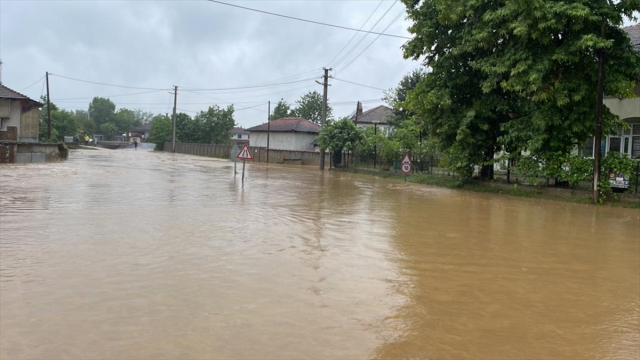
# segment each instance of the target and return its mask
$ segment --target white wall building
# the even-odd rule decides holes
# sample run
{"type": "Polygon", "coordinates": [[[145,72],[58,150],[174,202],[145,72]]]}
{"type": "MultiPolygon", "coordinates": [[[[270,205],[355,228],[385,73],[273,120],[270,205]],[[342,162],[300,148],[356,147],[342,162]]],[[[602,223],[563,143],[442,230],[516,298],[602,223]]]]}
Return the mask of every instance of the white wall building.
{"type": "Polygon", "coordinates": [[[267,147],[267,137],[269,137],[269,148],[275,150],[304,151],[314,151],[314,141],[320,129],[319,125],[302,118],[283,118],[276,120],[247,129],[250,133],[250,137],[249,142],[251,147],[267,147]]]}

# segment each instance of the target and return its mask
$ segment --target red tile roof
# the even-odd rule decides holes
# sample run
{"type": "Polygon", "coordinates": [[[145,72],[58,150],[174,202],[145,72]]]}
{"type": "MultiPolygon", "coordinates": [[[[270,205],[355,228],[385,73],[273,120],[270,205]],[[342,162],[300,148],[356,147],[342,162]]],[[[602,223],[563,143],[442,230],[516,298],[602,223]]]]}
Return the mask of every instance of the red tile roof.
{"type": "MultiPolygon", "coordinates": [[[[368,110],[359,115],[358,120],[358,124],[372,124],[376,123],[381,124],[387,124],[389,119],[392,114],[392,109],[383,105],[381,105],[374,108],[368,110]]],[[[351,118],[351,120],[355,121],[355,113],[351,118]]]]}
{"type": "MultiPolygon", "coordinates": [[[[270,122],[270,132],[286,132],[309,133],[316,134],[321,130],[321,126],[303,118],[297,117],[293,117],[289,118],[283,118],[276,120],[270,122]]],[[[269,124],[265,123],[248,129],[249,132],[266,132],[269,124]]]]}
{"type": "Polygon", "coordinates": [[[9,88],[2,84],[0,84],[0,99],[23,100],[27,100],[33,102],[35,106],[43,106],[43,104],[37,101],[30,99],[29,97],[9,88]]]}

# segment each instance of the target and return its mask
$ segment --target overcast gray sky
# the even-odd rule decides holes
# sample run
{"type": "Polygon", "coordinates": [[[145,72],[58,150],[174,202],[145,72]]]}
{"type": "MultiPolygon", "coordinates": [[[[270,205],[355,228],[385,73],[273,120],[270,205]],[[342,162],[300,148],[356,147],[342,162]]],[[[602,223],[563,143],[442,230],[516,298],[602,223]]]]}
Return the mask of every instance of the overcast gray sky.
{"type": "MultiPolygon", "coordinates": [[[[178,108],[192,115],[212,104],[235,103],[237,124],[247,127],[266,122],[266,100],[271,100],[273,106],[281,97],[293,104],[304,92],[323,89],[312,78],[320,79],[323,66],[332,66],[335,77],[383,89],[394,87],[404,74],[420,66],[417,62],[403,59],[401,47],[406,40],[381,36],[356,60],[356,56],[378,36],[361,34],[338,56],[355,32],[280,18],[205,1],[54,1],[0,0],[0,56],[4,62],[2,79],[4,84],[19,91],[34,83],[48,71],[53,74],[96,82],[152,89],[168,89],[178,84],[178,108]],[[278,79],[282,82],[297,82],[275,86],[225,91],[207,91],[191,92],[186,89],[215,89],[248,86],[278,79]],[[365,38],[342,62],[337,63],[361,38],[365,38]]],[[[408,36],[403,4],[392,0],[314,1],[273,1],[225,0],[234,4],[359,29],[369,16],[374,13],[363,29],[367,30],[387,12],[373,31],[382,31],[391,23],[385,33],[408,36]]],[[[50,76],[51,99],[59,106],[69,109],[86,109],[92,96],[108,96],[120,107],[138,108],[157,113],[171,112],[173,98],[169,90],[126,96],[110,96],[146,92],[151,90],[121,88],[77,82],[57,76],[50,76]]],[[[332,80],[328,95],[336,116],[344,116],[353,111],[357,100],[375,100],[364,104],[365,110],[381,103],[382,91],[332,80]]],[[[42,81],[23,91],[34,99],[43,93],[42,81]]]]}

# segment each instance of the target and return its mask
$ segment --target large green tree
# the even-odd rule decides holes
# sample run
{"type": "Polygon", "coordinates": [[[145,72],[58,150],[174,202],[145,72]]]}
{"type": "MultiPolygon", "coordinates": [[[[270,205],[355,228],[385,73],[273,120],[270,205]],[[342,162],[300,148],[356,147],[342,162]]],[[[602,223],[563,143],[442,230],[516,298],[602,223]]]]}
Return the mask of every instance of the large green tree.
{"type": "Polygon", "coordinates": [[[113,140],[116,135],[120,134],[120,133],[115,123],[110,122],[108,123],[104,123],[100,125],[99,130],[100,128],[100,133],[104,136],[106,140],[113,140]]]}
{"type": "Polygon", "coordinates": [[[406,103],[408,93],[416,87],[424,78],[426,74],[425,70],[421,69],[416,69],[403,77],[399,83],[395,88],[385,91],[383,99],[393,110],[392,116],[389,120],[389,124],[395,127],[399,127],[401,123],[414,117],[415,114],[408,108],[403,105],[406,103]]]}
{"type": "Polygon", "coordinates": [[[317,138],[318,143],[322,149],[329,149],[333,154],[334,163],[336,166],[340,165],[342,158],[342,153],[346,151],[353,151],[358,148],[359,144],[363,139],[363,135],[349,118],[343,118],[336,121],[329,121],[320,131],[317,138]]]}
{"type": "MultiPolygon", "coordinates": [[[[405,56],[422,60],[434,70],[409,94],[408,104],[422,118],[433,136],[459,167],[469,169],[470,165],[489,162],[495,151],[506,145],[518,145],[518,151],[526,150],[544,155],[550,153],[566,153],[593,134],[598,69],[596,53],[603,48],[607,53],[605,89],[608,95],[629,96],[640,73],[640,62],[620,26],[623,18],[640,9],[640,0],[623,0],[615,2],[574,0],[561,2],[550,0],[525,1],[437,0],[414,1],[403,0],[413,24],[410,28],[415,37],[405,45],[405,56]]],[[[611,130],[616,124],[616,117],[605,111],[605,128],[611,130]]]]}
{"type": "MultiPolygon", "coordinates": [[[[302,95],[300,99],[296,101],[297,106],[292,112],[296,116],[304,118],[315,123],[320,124],[322,120],[322,108],[323,102],[322,95],[316,91],[312,91],[302,95]]],[[[332,116],[332,108],[327,104],[327,119],[330,119],[332,116]]]]}
{"type": "Polygon", "coordinates": [[[124,108],[120,108],[115,114],[114,118],[114,122],[119,132],[124,133],[128,133],[134,128],[142,124],[141,120],[136,117],[136,111],[124,108]]]}
{"type": "Polygon", "coordinates": [[[116,106],[110,99],[99,97],[94,97],[89,107],[90,118],[95,122],[95,128],[100,129],[102,124],[109,123],[115,123],[115,112],[116,106]]]}
{"type": "Polygon", "coordinates": [[[51,137],[47,138],[48,126],[48,118],[46,101],[46,97],[42,97],[41,100],[45,105],[40,110],[39,139],[44,142],[47,141],[51,141],[55,142],[64,140],[64,136],[74,136],[78,133],[79,127],[79,121],[76,113],[66,110],[58,108],[54,103],[50,103],[51,107],[51,137]]]}
{"type": "Polygon", "coordinates": [[[272,121],[287,117],[295,116],[295,114],[292,110],[290,105],[283,99],[281,99],[274,108],[272,113],[270,117],[270,121],[272,121]]]}
{"type": "Polygon", "coordinates": [[[217,144],[227,144],[231,142],[231,131],[235,125],[235,121],[233,117],[234,109],[233,104],[224,109],[215,105],[209,107],[207,111],[202,111],[194,117],[194,121],[201,124],[203,135],[202,141],[206,143],[217,144]]]}
{"type": "Polygon", "coordinates": [[[166,116],[158,115],[152,119],[152,124],[150,129],[149,138],[149,142],[156,144],[156,150],[163,150],[165,142],[171,141],[172,137],[172,120],[166,116]]]}

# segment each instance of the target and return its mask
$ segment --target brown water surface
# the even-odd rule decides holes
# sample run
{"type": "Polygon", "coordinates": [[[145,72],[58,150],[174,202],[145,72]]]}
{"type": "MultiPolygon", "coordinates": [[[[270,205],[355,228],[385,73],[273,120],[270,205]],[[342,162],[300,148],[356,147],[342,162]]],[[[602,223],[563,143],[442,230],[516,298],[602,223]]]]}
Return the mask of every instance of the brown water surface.
{"type": "Polygon", "coordinates": [[[249,164],[244,187],[228,161],[138,150],[72,152],[70,160],[53,164],[0,166],[0,359],[301,359],[308,358],[341,359],[640,359],[640,211],[504,197],[439,189],[362,176],[329,172],[322,174],[315,169],[249,164]]]}

